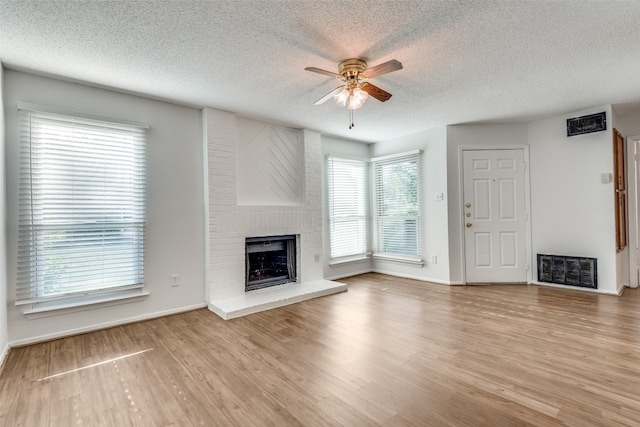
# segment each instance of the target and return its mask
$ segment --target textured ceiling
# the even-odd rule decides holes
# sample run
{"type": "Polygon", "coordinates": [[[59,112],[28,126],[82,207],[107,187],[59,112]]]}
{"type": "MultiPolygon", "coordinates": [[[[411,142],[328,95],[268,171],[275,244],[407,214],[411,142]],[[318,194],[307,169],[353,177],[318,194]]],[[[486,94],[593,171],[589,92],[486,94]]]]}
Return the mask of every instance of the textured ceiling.
{"type": "Polygon", "coordinates": [[[472,122],[508,122],[521,121],[606,104],[623,104],[623,111],[633,111],[640,98],[640,4],[636,1],[412,1],[408,0],[312,1],[18,1],[0,0],[0,59],[6,67],[37,72],[192,105],[225,109],[243,116],[322,131],[329,134],[373,143],[443,125],[472,122]],[[394,96],[384,104],[370,98],[362,109],[355,111],[355,128],[348,130],[348,111],[331,101],[316,107],[313,102],[340,84],[335,79],[303,70],[309,65],[337,72],[337,62],[350,57],[362,58],[372,66],[396,58],[405,68],[371,80],[394,96]]]}

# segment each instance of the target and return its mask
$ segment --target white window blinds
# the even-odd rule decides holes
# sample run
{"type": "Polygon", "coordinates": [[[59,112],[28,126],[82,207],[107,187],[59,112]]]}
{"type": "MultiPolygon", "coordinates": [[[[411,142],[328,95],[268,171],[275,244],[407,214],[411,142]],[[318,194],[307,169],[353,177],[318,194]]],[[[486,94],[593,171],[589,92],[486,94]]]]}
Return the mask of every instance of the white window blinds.
{"type": "Polygon", "coordinates": [[[330,255],[333,260],[348,257],[362,257],[366,255],[367,249],[367,223],[368,163],[363,161],[332,157],[328,157],[327,165],[330,241],[330,255]]]}
{"type": "Polygon", "coordinates": [[[421,179],[421,164],[420,151],[372,160],[375,201],[375,255],[382,255],[418,259],[421,255],[421,243],[420,234],[421,212],[420,187],[421,179]]]}
{"type": "Polygon", "coordinates": [[[21,149],[20,166],[18,260],[16,304],[25,304],[99,293],[108,293],[142,287],[143,277],[145,212],[145,129],[141,127],[23,109],[21,113],[21,149]]]}

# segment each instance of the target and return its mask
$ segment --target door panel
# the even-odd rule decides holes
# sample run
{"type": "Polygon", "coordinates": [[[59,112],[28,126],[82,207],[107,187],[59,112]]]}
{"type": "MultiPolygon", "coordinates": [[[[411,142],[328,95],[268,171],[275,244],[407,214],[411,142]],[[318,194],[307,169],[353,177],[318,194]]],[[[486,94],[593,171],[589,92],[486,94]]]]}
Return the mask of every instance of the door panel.
{"type": "Polygon", "coordinates": [[[477,202],[473,205],[475,206],[474,210],[475,214],[474,217],[476,221],[485,220],[491,220],[491,184],[489,180],[479,180],[474,181],[474,198],[477,202]]]}
{"type": "Polygon", "coordinates": [[[517,237],[516,233],[510,232],[500,232],[500,243],[501,267],[517,267],[517,237]]]}
{"type": "Polygon", "coordinates": [[[498,179],[499,187],[499,194],[500,220],[516,220],[517,207],[516,206],[517,201],[516,194],[516,183],[514,179],[498,179]]]}
{"type": "Polygon", "coordinates": [[[507,149],[503,150],[463,150],[463,184],[465,236],[465,256],[466,278],[467,283],[492,282],[526,282],[526,223],[525,210],[524,149],[507,149]]]}
{"type": "Polygon", "coordinates": [[[478,268],[487,267],[491,267],[491,237],[490,233],[485,233],[479,232],[474,234],[475,244],[475,255],[474,260],[475,264],[474,267],[478,268]]]}

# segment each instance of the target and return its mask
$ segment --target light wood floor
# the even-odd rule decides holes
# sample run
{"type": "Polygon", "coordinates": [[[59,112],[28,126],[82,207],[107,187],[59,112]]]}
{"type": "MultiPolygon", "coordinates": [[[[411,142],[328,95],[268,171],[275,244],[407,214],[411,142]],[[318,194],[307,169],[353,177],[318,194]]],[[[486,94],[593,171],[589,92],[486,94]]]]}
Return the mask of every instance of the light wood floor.
{"type": "Polygon", "coordinates": [[[450,287],[368,273],[348,279],[349,291],[225,322],[205,309],[11,350],[0,380],[0,426],[323,426],[330,425],[359,426],[636,426],[640,425],[640,291],[629,289],[620,297],[523,285],[450,287]]]}

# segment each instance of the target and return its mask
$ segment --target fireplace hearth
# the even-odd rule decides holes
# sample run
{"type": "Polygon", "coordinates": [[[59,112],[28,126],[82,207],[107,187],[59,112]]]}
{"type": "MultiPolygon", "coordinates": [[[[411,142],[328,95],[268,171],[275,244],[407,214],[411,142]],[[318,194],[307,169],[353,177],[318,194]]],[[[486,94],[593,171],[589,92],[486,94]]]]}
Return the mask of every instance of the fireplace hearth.
{"type": "Polygon", "coordinates": [[[254,237],[246,238],[246,269],[245,292],[295,282],[297,281],[297,276],[296,235],[282,235],[280,236],[254,237]]]}

